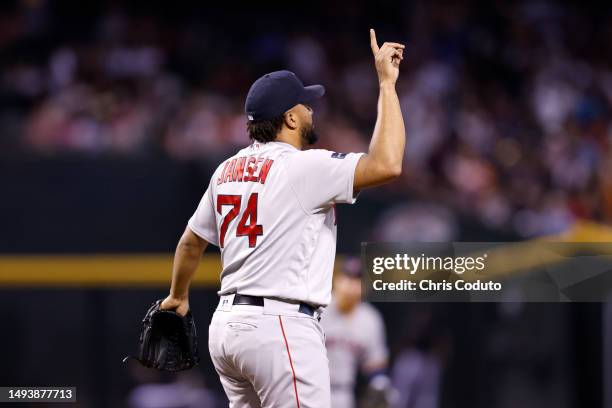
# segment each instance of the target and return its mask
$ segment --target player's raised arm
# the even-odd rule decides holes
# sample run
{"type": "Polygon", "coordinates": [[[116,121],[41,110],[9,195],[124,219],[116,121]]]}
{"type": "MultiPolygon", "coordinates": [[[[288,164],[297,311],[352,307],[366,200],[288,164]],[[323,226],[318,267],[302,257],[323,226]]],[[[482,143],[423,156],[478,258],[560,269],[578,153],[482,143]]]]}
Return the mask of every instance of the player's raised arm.
{"type": "Polygon", "coordinates": [[[403,58],[404,44],[385,42],[379,49],[375,33],[371,28],[370,33],[370,43],[375,62],[380,88],[378,103],[378,115],[368,153],[361,158],[355,170],[354,185],[355,190],[371,187],[389,182],[401,174],[405,145],[405,129],[398,96],[395,89],[396,81],[398,77],[400,63],[403,58]]]}

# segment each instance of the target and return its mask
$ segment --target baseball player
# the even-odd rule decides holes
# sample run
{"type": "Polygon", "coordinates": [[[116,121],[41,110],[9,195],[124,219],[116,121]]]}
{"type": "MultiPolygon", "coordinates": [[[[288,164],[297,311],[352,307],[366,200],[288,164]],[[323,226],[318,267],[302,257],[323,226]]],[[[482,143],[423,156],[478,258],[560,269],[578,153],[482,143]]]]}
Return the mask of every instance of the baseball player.
{"type": "Polygon", "coordinates": [[[370,384],[378,384],[383,381],[390,385],[390,381],[386,375],[388,355],[384,323],[380,314],[374,307],[361,301],[361,263],[359,259],[351,257],[344,261],[334,281],[332,301],[322,316],[321,322],[326,336],[326,344],[329,361],[331,385],[331,399],[333,408],[355,408],[355,385],[358,368],[363,373],[370,384]]]}
{"type": "Polygon", "coordinates": [[[209,351],[231,407],[276,407],[330,408],[330,379],[323,332],[319,322],[320,313],[330,302],[336,239],[335,204],[354,203],[359,190],[389,182],[400,175],[405,143],[404,124],[395,87],[404,46],[398,43],[385,43],[379,47],[372,29],[370,39],[380,86],[377,120],[368,153],[339,153],[318,149],[302,150],[317,140],[313,125],[312,103],[325,93],[322,85],[305,86],[292,72],[278,71],[264,75],[251,86],[246,99],[247,131],[253,143],[222,163],[213,174],[207,189],[178,244],[175,254],[170,294],[162,303],[162,309],[174,309],[181,315],[189,309],[188,288],[203,251],[209,243],[220,247],[222,263],[220,301],[209,326],[209,351]]]}

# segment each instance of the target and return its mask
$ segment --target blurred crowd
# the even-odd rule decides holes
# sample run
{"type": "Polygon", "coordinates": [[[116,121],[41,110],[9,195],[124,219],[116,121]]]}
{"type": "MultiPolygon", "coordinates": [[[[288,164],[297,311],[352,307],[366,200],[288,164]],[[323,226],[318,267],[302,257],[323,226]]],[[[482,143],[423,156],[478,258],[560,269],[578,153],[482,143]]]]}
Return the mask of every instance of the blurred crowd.
{"type": "Polygon", "coordinates": [[[493,229],[510,231],[525,238],[561,232],[578,219],[612,221],[612,114],[612,48],[611,9],[546,1],[500,2],[401,2],[383,5],[339,1],[317,4],[293,12],[268,6],[246,5],[238,12],[188,3],[177,4],[125,5],[111,1],[81,3],[26,0],[0,5],[0,150],[3,154],[28,153],[51,155],[70,153],[168,156],[177,160],[217,160],[248,143],[242,102],[251,82],[265,72],[282,68],[293,70],[308,84],[323,83],[328,95],[315,109],[315,121],[322,147],[337,151],[366,151],[376,116],[377,85],[368,42],[368,25],[374,25],[380,39],[407,43],[398,86],[408,134],[404,176],[385,190],[397,197],[409,197],[425,204],[397,207],[385,217],[379,238],[394,240],[393,225],[402,238],[408,230],[422,227],[418,235],[433,240],[454,239],[453,212],[468,214],[493,229]]]}

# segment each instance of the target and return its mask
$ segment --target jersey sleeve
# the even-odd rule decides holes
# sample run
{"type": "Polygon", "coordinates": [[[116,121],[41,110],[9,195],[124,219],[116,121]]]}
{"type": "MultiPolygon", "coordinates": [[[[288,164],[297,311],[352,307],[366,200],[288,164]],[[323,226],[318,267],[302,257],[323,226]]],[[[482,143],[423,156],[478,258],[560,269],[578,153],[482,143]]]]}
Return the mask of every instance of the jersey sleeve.
{"type": "Polygon", "coordinates": [[[188,222],[188,227],[197,235],[211,244],[218,246],[218,237],[216,217],[211,185],[209,185],[198,206],[195,212],[188,222]]]}
{"type": "Polygon", "coordinates": [[[355,169],[363,153],[338,153],[321,149],[313,149],[295,153],[288,162],[288,171],[290,180],[300,202],[306,209],[311,211],[337,203],[354,203],[356,199],[353,188],[355,169]]]}
{"type": "Polygon", "coordinates": [[[381,366],[386,364],[388,357],[388,351],[386,344],[385,328],[381,316],[374,310],[369,318],[371,327],[367,330],[370,335],[369,341],[366,344],[362,361],[361,363],[362,371],[366,372],[372,369],[373,367],[378,368],[381,366]]]}

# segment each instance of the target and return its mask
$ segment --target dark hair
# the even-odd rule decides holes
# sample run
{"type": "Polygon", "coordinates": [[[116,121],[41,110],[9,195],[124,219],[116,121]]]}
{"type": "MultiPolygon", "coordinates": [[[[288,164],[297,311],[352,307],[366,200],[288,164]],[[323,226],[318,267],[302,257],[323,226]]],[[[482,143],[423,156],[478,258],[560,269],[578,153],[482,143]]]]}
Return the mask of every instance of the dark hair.
{"type": "Polygon", "coordinates": [[[253,120],[247,121],[247,130],[250,138],[255,141],[266,143],[275,140],[277,135],[281,130],[284,122],[284,114],[275,118],[270,119],[251,121],[253,120]]]}

